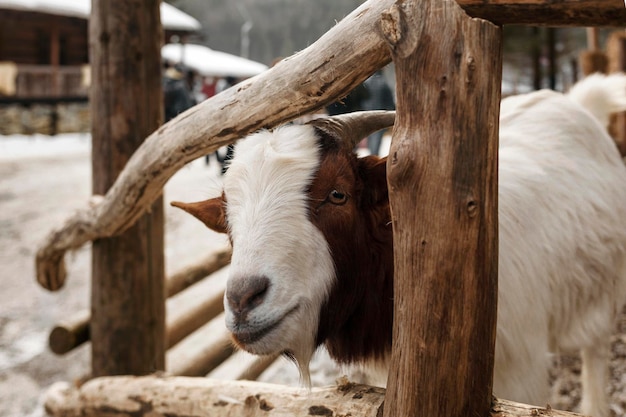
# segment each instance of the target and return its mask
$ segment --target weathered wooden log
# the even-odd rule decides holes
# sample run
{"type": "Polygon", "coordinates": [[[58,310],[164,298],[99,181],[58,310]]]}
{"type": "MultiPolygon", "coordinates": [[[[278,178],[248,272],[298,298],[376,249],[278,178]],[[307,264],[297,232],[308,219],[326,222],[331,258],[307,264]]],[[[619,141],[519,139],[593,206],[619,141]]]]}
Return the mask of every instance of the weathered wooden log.
{"type": "Polygon", "coordinates": [[[280,355],[260,356],[253,355],[243,351],[237,351],[230,357],[208,374],[207,377],[215,379],[234,380],[256,380],[280,355]]]}
{"type": "Polygon", "coordinates": [[[65,354],[85,342],[89,340],[89,326],[90,314],[89,310],[83,310],[60,322],[54,326],[49,336],[49,348],[56,354],[65,354]]]}
{"type": "Polygon", "coordinates": [[[487,21],[469,18],[453,0],[408,0],[393,6],[383,18],[383,32],[391,47],[396,71],[397,113],[387,167],[394,240],[394,313],[392,354],[384,415],[388,417],[403,416],[486,416],[490,408],[496,328],[498,228],[497,217],[497,171],[499,110],[502,66],[501,53],[501,29],[487,21]]]}
{"type": "Polygon", "coordinates": [[[224,310],[223,300],[226,284],[226,274],[221,274],[201,281],[190,287],[166,301],[166,347],[170,348],[187,336],[214,318],[224,310]]]}
{"type": "Polygon", "coordinates": [[[608,57],[606,53],[601,50],[599,39],[599,29],[596,27],[591,27],[586,29],[587,43],[587,50],[580,53],[579,56],[580,67],[583,74],[585,76],[598,72],[606,74],[608,69],[608,57]]]}
{"type": "Polygon", "coordinates": [[[608,58],[605,52],[598,50],[588,50],[582,51],[579,55],[580,67],[583,74],[585,76],[598,72],[603,73],[607,73],[608,63],[608,58]]]}
{"type": "MultiPolygon", "coordinates": [[[[50,417],[132,417],[187,417],[238,417],[265,416],[269,417],[340,416],[381,417],[385,389],[344,382],[339,385],[308,390],[271,384],[247,381],[223,381],[207,378],[152,376],[139,377],[119,376],[93,379],[78,388],[62,382],[52,385],[45,394],[45,408],[50,417]]],[[[490,417],[578,417],[578,414],[537,407],[494,398],[490,412],[490,417]]]]}
{"type": "Polygon", "coordinates": [[[606,48],[609,59],[608,73],[621,72],[626,72],[626,30],[618,30],[612,32],[609,36],[606,42],[606,48]]]}
{"type": "MultiPolygon", "coordinates": [[[[262,127],[272,127],[317,109],[345,95],[375,71],[390,62],[390,54],[384,41],[378,36],[380,15],[397,0],[368,0],[308,48],[284,60],[269,70],[203,102],[164,125],[148,137],[141,149],[134,155],[100,204],[78,212],[52,231],[38,249],[36,257],[36,272],[38,283],[50,290],[58,290],[65,281],[64,257],[66,252],[96,238],[116,235],[129,228],[160,194],[167,180],[179,169],[187,163],[262,127]]],[[[622,0],[575,0],[559,2],[544,0],[461,0],[460,4],[472,15],[507,23],[533,23],[592,26],[597,25],[624,25],[626,14],[622,0]]]]}
{"type": "Polygon", "coordinates": [[[499,24],[539,25],[550,26],[611,26],[622,27],[626,26],[626,11],[623,0],[578,0],[566,1],[526,0],[457,0],[458,4],[471,16],[484,19],[499,24]]]}
{"type": "MultiPolygon", "coordinates": [[[[223,278],[193,289],[193,294],[187,295],[178,300],[170,300],[166,308],[167,312],[166,331],[166,347],[170,347],[181,339],[207,322],[223,310],[222,298],[225,285],[223,278]]],[[[229,264],[232,251],[231,247],[226,247],[204,258],[199,262],[175,273],[167,280],[166,289],[170,298],[186,288],[229,264]]],[[[89,332],[90,314],[88,310],[83,310],[69,318],[60,322],[54,326],[49,336],[49,347],[55,354],[64,354],[88,341],[90,337],[89,332]]]]}
{"type": "MultiPolygon", "coordinates": [[[[90,101],[92,144],[92,188],[95,195],[108,192],[131,157],[147,136],[161,125],[163,118],[160,65],[161,61],[162,28],[158,2],[147,2],[143,0],[92,0],[89,24],[89,45],[91,74],[90,101]]],[[[95,343],[91,344],[91,363],[93,376],[128,374],[141,375],[164,369],[165,362],[164,257],[164,210],[162,198],[156,194],[141,217],[122,233],[110,238],[94,240],[92,245],[91,310],[90,334],[95,343]]]]}
{"type": "Polygon", "coordinates": [[[168,278],[166,284],[166,289],[167,297],[171,297],[204,278],[210,275],[229,264],[231,259],[232,251],[231,247],[226,247],[208,255],[200,261],[188,267],[181,269],[168,278]]]}
{"type": "Polygon", "coordinates": [[[174,375],[189,376],[203,376],[207,374],[221,363],[233,353],[234,348],[231,342],[229,333],[225,327],[223,313],[200,328],[167,351],[166,358],[166,368],[167,372],[174,375]]]}

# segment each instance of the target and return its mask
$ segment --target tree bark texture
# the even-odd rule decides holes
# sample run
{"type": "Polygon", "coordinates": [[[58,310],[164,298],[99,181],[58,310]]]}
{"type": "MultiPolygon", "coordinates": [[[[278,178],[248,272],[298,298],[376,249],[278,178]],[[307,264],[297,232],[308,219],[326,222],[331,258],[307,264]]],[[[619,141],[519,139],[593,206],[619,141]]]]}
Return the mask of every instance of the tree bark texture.
{"type": "MultiPolygon", "coordinates": [[[[163,116],[161,90],[160,48],[162,41],[162,33],[158,0],[94,0],[90,25],[90,58],[93,80],[91,93],[93,194],[105,194],[114,183],[134,152],[148,135],[161,124],[163,116]]],[[[128,374],[141,375],[164,369],[165,362],[164,341],[165,318],[164,303],[164,212],[160,193],[154,193],[148,212],[118,236],[94,240],[92,252],[92,279],[90,336],[92,340],[92,372],[93,376],[128,374]]]]}
{"type": "MultiPolygon", "coordinates": [[[[53,417],[204,417],[279,417],[332,416],[381,417],[383,409],[384,389],[342,381],[336,386],[308,390],[264,383],[245,381],[222,381],[206,378],[150,376],[140,377],[119,376],[94,379],[77,388],[65,383],[56,383],[46,392],[45,407],[49,415],[53,417]]],[[[551,409],[545,409],[494,398],[488,415],[495,417],[575,417],[580,415],[551,409]]]]}
{"type": "Polygon", "coordinates": [[[388,163],[388,178],[394,237],[394,318],[392,355],[384,416],[487,416],[490,407],[494,354],[497,294],[497,163],[499,112],[501,80],[501,29],[486,21],[469,18],[453,0],[415,0],[395,3],[383,18],[383,32],[391,47],[396,70],[397,113],[388,163]]]}
{"type": "Polygon", "coordinates": [[[458,4],[471,16],[481,18],[499,24],[509,24],[555,26],[611,26],[622,27],[626,26],[626,11],[623,0],[561,0],[557,1],[547,0],[458,0],[458,4]]]}

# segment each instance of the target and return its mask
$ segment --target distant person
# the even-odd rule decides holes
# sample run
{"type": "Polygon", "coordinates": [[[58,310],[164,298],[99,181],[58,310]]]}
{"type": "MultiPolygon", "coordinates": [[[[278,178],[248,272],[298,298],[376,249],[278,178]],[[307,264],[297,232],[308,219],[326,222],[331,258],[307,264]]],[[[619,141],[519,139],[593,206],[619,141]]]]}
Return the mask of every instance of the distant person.
{"type": "MultiPolygon", "coordinates": [[[[395,110],[395,105],[393,93],[385,79],[382,70],[378,70],[364,82],[369,94],[367,99],[364,100],[363,104],[364,110],[395,110]]],[[[371,155],[379,155],[383,136],[385,130],[381,130],[373,133],[367,139],[368,150],[369,149],[371,155]]]]}
{"type": "Polygon", "coordinates": [[[193,105],[197,104],[201,102],[205,99],[201,91],[201,86],[199,82],[199,76],[198,72],[190,68],[186,68],[184,72],[185,79],[187,87],[193,102],[193,105]]]}
{"type": "Polygon", "coordinates": [[[203,77],[202,82],[201,92],[204,98],[204,99],[208,99],[216,94],[216,90],[217,84],[215,77],[210,76],[207,76],[203,77]]]}
{"type": "Polygon", "coordinates": [[[162,80],[163,98],[165,118],[165,122],[167,122],[175,117],[179,114],[196,104],[186,78],[184,70],[180,65],[171,66],[166,64],[166,66],[162,80]]]}
{"type": "MultiPolygon", "coordinates": [[[[221,174],[223,175],[227,171],[229,162],[233,158],[234,144],[229,144],[226,148],[226,155],[222,158],[217,150],[215,154],[218,161],[221,165],[221,174]]],[[[219,80],[216,85],[216,93],[219,93],[233,86],[239,81],[234,77],[228,76],[219,80]]],[[[207,161],[208,164],[208,158],[207,161]]]]}

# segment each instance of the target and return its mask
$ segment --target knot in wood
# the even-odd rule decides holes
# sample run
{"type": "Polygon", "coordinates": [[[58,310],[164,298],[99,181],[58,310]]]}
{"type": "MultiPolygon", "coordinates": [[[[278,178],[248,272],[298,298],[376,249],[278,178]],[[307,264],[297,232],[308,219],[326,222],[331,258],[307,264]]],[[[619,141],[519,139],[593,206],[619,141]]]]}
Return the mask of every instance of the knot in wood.
{"type": "Polygon", "coordinates": [[[401,25],[400,20],[400,12],[397,5],[394,4],[389,10],[383,13],[381,17],[381,27],[382,33],[385,38],[392,48],[396,46],[400,41],[402,37],[401,25]]]}
{"type": "Polygon", "coordinates": [[[318,416],[333,416],[333,411],[327,407],[323,405],[314,405],[310,407],[309,408],[309,415],[318,416]]]}
{"type": "Polygon", "coordinates": [[[394,56],[394,60],[406,58],[416,51],[422,37],[426,20],[421,17],[428,13],[422,9],[413,8],[411,2],[397,1],[388,10],[382,13],[380,23],[380,28],[383,37],[387,42],[394,56]]]}
{"type": "Polygon", "coordinates": [[[467,202],[467,212],[469,217],[471,218],[475,218],[478,213],[478,205],[476,201],[472,199],[467,202]]]}

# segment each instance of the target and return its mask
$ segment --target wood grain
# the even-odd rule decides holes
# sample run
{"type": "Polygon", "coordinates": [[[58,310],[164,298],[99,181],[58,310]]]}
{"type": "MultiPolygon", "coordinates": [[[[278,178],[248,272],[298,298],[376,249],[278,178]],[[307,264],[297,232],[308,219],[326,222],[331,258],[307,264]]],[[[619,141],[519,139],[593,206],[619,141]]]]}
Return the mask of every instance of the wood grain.
{"type": "Polygon", "coordinates": [[[394,237],[394,318],[392,355],[384,416],[412,415],[417,416],[486,416],[490,407],[494,356],[497,292],[497,151],[501,72],[501,29],[489,22],[469,18],[453,0],[414,0],[404,2],[390,9],[387,19],[391,27],[400,29],[388,37],[396,70],[397,113],[387,167],[394,237]]]}

